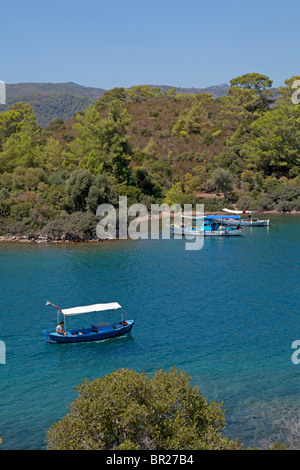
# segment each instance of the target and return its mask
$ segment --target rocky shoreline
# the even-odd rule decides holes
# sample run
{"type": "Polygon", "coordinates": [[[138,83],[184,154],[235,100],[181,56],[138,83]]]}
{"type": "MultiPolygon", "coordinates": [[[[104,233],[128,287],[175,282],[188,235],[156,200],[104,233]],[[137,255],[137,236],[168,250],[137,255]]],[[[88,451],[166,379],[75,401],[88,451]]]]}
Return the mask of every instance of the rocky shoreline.
{"type": "MultiPolygon", "coordinates": [[[[69,244],[80,243],[99,242],[106,241],[101,239],[95,238],[87,238],[71,237],[73,236],[68,237],[64,237],[40,236],[20,235],[16,236],[17,235],[5,235],[0,237],[0,242],[15,243],[32,243],[43,244],[50,243],[54,244],[65,243],[71,243],[69,244]]],[[[110,238],[105,239],[110,241],[110,238]]]]}

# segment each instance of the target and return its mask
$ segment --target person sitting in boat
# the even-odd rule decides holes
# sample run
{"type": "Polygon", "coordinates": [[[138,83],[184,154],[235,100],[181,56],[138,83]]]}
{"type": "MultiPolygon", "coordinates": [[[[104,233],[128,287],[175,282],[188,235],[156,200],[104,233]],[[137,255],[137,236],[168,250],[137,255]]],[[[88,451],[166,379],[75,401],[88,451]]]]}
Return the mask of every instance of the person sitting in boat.
{"type": "Polygon", "coordinates": [[[64,322],[62,321],[61,320],[59,324],[56,328],[56,332],[59,334],[63,335],[67,335],[67,333],[64,329],[64,322]]]}

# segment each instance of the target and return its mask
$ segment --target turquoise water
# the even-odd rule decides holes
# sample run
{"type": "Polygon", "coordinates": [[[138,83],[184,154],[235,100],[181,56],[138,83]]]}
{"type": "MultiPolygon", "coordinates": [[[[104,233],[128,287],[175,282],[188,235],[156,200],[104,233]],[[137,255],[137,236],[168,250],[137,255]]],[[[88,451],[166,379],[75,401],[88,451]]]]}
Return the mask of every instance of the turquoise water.
{"type": "Polygon", "coordinates": [[[286,420],[293,418],[300,408],[299,380],[300,366],[292,363],[292,341],[300,339],[299,308],[299,258],[300,217],[292,215],[272,216],[270,229],[262,227],[244,229],[244,236],[236,238],[206,238],[203,248],[198,251],[186,251],[184,240],[113,241],[96,244],[68,245],[0,244],[1,315],[0,338],[6,344],[6,364],[0,364],[0,436],[3,440],[2,449],[45,449],[45,431],[51,424],[64,416],[70,403],[76,396],[74,386],[86,378],[95,379],[122,367],[152,373],[158,368],[168,369],[174,365],[186,371],[205,397],[224,402],[227,426],[225,432],[230,437],[237,438],[247,446],[257,444],[263,439],[286,440],[286,420]],[[47,299],[64,308],[101,302],[117,301],[123,306],[128,318],[136,317],[136,324],[129,336],[94,343],[50,344],[45,342],[42,330],[56,325],[56,311],[44,305],[47,299]]]}

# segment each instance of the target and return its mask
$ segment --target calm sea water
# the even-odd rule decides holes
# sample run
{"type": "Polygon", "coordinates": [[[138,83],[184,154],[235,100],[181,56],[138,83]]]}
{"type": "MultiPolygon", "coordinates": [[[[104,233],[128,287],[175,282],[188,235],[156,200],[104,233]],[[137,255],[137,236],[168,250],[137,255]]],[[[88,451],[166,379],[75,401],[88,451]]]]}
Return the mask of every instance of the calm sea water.
{"type": "Polygon", "coordinates": [[[0,279],[1,283],[0,338],[6,344],[6,364],[0,364],[0,436],[3,440],[2,449],[44,449],[46,428],[66,414],[68,406],[77,395],[73,387],[85,378],[95,379],[122,367],[152,373],[159,368],[168,369],[173,366],[186,371],[205,397],[223,402],[226,410],[226,435],[240,440],[247,446],[258,444],[263,439],[286,440],[286,423],[300,411],[300,366],[292,363],[292,342],[300,338],[299,304],[300,216],[272,216],[270,228],[245,228],[242,238],[206,238],[203,248],[198,251],[185,251],[185,240],[114,241],[96,244],[66,245],[0,244],[0,279]],[[56,311],[44,305],[47,299],[64,308],[95,303],[117,301],[124,307],[127,318],[136,317],[136,323],[130,335],[100,342],[63,345],[46,343],[41,330],[56,326],[56,311]]]}

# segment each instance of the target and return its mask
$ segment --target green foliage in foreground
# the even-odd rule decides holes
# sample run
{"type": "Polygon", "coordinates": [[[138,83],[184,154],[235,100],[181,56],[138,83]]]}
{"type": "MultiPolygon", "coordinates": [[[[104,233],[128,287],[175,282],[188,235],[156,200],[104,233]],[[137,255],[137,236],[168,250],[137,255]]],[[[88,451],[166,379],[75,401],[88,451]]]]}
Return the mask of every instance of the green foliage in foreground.
{"type": "Polygon", "coordinates": [[[160,369],[151,377],[144,373],[138,373],[129,369],[122,369],[90,382],[86,380],[77,388],[79,395],[72,403],[68,414],[60,421],[52,425],[47,433],[48,450],[169,450],[209,449],[213,450],[240,449],[239,442],[227,439],[220,432],[225,426],[224,412],[221,405],[203,398],[198,388],[190,385],[190,376],[173,367],[168,373],[160,369]]]}

